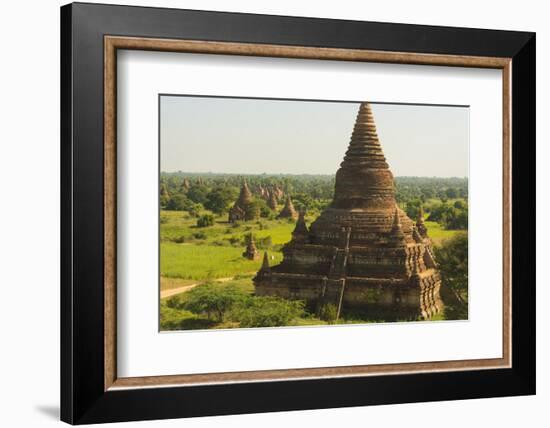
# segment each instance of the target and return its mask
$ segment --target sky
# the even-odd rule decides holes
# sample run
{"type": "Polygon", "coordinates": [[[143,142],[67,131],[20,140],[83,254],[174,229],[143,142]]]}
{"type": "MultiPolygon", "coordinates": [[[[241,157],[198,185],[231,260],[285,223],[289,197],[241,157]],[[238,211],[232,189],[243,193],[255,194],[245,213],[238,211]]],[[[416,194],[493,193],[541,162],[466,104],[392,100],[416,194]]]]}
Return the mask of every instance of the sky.
{"type": "MultiPolygon", "coordinates": [[[[334,174],[341,163],[349,142],[359,103],[291,100],[274,100],[162,95],[160,101],[160,132],[161,172],[177,171],[248,174],[334,174]]],[[[372,104],[372,108],[382,148],[394,176],[468,177],[469,107],[390,104],[372,104]]]]}

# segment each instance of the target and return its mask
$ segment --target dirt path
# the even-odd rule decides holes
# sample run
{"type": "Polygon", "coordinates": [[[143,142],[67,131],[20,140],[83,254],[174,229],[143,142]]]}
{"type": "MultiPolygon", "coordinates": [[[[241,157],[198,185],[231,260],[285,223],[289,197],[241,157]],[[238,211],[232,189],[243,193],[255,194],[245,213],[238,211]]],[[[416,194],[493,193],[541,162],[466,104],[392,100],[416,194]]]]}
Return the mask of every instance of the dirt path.
{"type": "MultiPolygon", "coordinates": [[[[203,281],[199,281],[195,283],[175,288],[165,290],[161,290],[160,294],[160,298],[163,299],[169,297],[188,291],[193,288],[205,282],[204,279],[203,281]]],[[[227,277],[225,278],[220,278],[213,280],[216,282],[226,282],[234,279],[234,277],[227,277]]]]}

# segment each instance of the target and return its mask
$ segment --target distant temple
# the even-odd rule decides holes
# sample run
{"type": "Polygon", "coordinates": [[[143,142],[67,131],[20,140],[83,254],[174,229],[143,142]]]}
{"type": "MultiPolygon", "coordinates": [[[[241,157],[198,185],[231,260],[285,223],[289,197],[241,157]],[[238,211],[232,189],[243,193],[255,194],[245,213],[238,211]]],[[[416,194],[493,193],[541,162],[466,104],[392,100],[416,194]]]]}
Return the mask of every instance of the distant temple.
{"type": "Polygon", "coordinates": [[[186,178],[183,179],[181,186],[181,191],[185,193],[186,192],[190,189],[191,186],[189,180],[186,178]]]}
{"type": "Polygon", "coordinates": [[[298,215],[295,209],[290,196],[287,196],[284,207],[283,208],[280,213],[279,212],[278,218],[291,218],[295,219],[299,216],[298,215]]]}
{"type": "Polygon", "coordinates": [[[238,198],[234,205],[229,211],[228,222],[233,223],[239,221],[251,220],[254,215],[251,211],[251,205],[253,201],[252,194],[249,189],[246,181],[244,181],[238,198]]]}
{"type": "Polygon", "coordinates": [[[430,240],[420,212],[416,224],[396,205],[393,177],[381,148],[370,105],[364,102],[360,107],[348,149],[336,175],[334,200],[308,228],[301,212],[291,239],[283,248],[283,261],[278,265],[270,267],[265,256],[264,263],[254,279],[256,295],[273,295],[285,298],[305,300],[319,311],[327,305],[335,305],[337,318],[345,311],[358,309],[376,319],[387,320],[429,318],[443,309],[439,291],[441,283],[430,240]]]}

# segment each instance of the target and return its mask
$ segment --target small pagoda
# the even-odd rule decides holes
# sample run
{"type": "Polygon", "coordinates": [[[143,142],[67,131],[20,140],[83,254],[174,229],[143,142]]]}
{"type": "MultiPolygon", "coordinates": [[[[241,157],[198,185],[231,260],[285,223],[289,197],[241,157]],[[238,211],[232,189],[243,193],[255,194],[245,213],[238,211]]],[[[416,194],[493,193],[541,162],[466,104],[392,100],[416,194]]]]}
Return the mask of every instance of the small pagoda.
{"type": "Polygon", "coordinates": [[[393,176],[382,151],[370,105],[361,103],[347,152],[336,175],[334,200],[308,228],[303,213],[299,216],[290,241],[283,247],[283,261],[274,267],[264,264],[254,279],[256,294],[304,300],[319,313],[327,305],[334,305],[338,318],[348,310],[359,311],[379,320],[402,320],[429,319],[443,308],[439,292],[441,283],[430,240],[420,212],[415,224],[396,204],[393,176]]]}
{"type": "Polygon", "coordinates": [[[256,247],[254,239],[252,235],[249,235],[247,239],[247,243],[246,248],[242,255],[245,258],[251,260],[257,260],[259,257],[259,253],[256,247]]]}
{"type": "Polygon", "coordinates": [[[298,218],[298,214],[295,209],[290,196],[287,196],[284,207],[283,208],[277,217],[278,218],[290,218],[294,219],[298,218]]]}

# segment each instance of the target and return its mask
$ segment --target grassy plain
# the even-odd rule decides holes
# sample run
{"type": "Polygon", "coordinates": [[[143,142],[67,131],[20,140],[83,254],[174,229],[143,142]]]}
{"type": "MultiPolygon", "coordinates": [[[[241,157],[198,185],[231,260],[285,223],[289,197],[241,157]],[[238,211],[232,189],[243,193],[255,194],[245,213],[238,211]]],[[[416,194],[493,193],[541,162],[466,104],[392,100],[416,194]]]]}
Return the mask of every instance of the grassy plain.
{"type": "Polygon", "coordinates": [[[192,282],[231,277],[242,274],[253,274],[261,267],[262,259],[252,261],[241,257],[245,248],[244,239],[247,234],[252,233],[255,237],[259,251],[267,251],[270,258],[270,264],[278,264],[282,258],[281,248],[283,244],[289,241],[295,224],[286,220],[263,220],[232,225],[228,223],[226,216],[216,217],[214,226],[202,228],[196,227],[196,219],[187,214],[180,211],[161,211],[160,239],[160,263],[161,275],[164,279],[161,283],[161,289],[166,289],[178,287],[176,280],[188,280],[192,282]]]}

